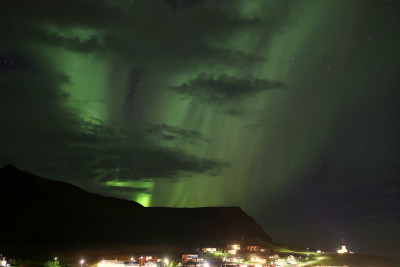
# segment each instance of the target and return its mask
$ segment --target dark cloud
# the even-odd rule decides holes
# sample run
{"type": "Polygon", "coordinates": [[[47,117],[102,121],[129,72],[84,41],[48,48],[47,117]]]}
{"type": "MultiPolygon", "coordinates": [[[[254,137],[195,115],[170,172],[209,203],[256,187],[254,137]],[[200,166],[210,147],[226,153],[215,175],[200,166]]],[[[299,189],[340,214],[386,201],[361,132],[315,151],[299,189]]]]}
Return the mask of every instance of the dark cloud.
{"type": "Polygon", "coordinates": [[[201,159],[180,151],[157,148],[151,149],[136,149],[133,151],[121,151],[121,148],[113,149],[106,151],[112,153],[119,153],[110,157],[99,157],[92,168],[98,173],[97,177],[104,181],[113,179],[126,180],[138,180],[146,178],[167,178],[175,180],[179,180],[180,178],[194,174],[204,173],[210,175],[216,175],[227,164],[215,160],[201,159]]]}
{"type": "Polygon", "coordinates": [[[203,4],[207,2],[206,0],[161,0],[159,1],[164,1],[168,3],[174,8],[183,8],[195,5],[203,4]]]}
{"type": "Polygon", "coordinates": [[[150,188],[138,187],[122,186],[104,185],[100,185],[100,186],[96,184],[96,185],[93,187],[97,189],[95,191],[110,195],[115,195],[126,194],[129,199],[132,195],[132,193],[151,193],[151,189],[150,188]]]}
{"type": "Polygon", "coordinates": [[[60,127],[60,132],[42,127],[40,129],[42,136],[26,136],[26,133],[14,131],[14,136],[6,138],[12,143],[5,144],[1,159],[2,163],[11,163],[53,178],[72,180],[76,182],[88,180],[103,181],[119,180],[124,181],[147,179],[158,179],[162,178],[176,180],[195,174],[203,173],[209,175],[217,175],[227,164],[217,160],[198,158],[178,149],[164,147],[148,138],[141,132],[115,131],[111,129],[106,129],[97,125],[93,127],[87,125],[83,127],[76,126],[71,131],[60,127]],[[21,147],[22,143],[26,146],[21,147]]]}
{"type": "MultiPolygon", "coordinates": [[[[1,18],[3,38],[15,46],[20,46],[26,43],[31,43],[61,47],[72,51],[84,53],[95,52],[107,57],[116,57],[120,60],[133,62],[140,67],[147,66],[157,62],[158,66],[168,67],[169,70],[185,70],[189,67],[195,69],[199,66],[222,65],[232,67],[242,67],[252,63],[261,62],[265,59],[254,53],[247,53],[232,46],[221,45],[222,43],[235,37],[240,32],[247,32],[262,29],[267,33],[263,38],[268,38],[280,24],[285,22],[284,16],[260,18],[247,18],[240,15],[233,2],[225,1],[217,4],[209,1],[192,1],[183,5],[180,1],[171,1],[172,6],[184,6],[184,8],[174,8],[168,3],[164,1],[91,1],[63,1],[56,3],[46,0],[42,0],[34,3],[30,1],[22,1],[8,2],[3,9],[9,11],[1,18]],[[83,39],[75,30],[81,33],[85,31],[87,36],[83,39]]],[[[0,48],[7,45],[3,43],[0,48]]]]}
{"type": "Polygon", "coordinates": [[[40,42],[49,45],[57,47],[62,47],[71,51],[82,53],[89,52],[93,52],[100,51],[102,47],[100,43],[99,37],[95,35],[91,35],[88,39],[83,39],[77,36],[70,37],[66,37],[56,33],[47,31],[42,29],[35,29],[36,33],[32,33],[33,41],[40,42]]]}
{"type": "Polygon", "coordinates": [[[5,42],[0,43],[0,82],[1,86],[0,97],[1,121],[4,129],[2,133],[0,163],[6,164],[10,163],[43,176],[82,183],[100,180],[104,182],[116,179],[125,181],[147,179],[178,179],[200,173],[210,175],[218,174],[228,164],[219,160],[198,158],[175,147],[180,143],[201,144],[210,141],[197,131],[181,129],[164,124],[154,125],[150,124],[137,126],[132,130],[120,125],[113,127],[94,119],[90,122],[82,120],[78,111],[68,107],[69,95],[62,88],[70,82],[67,75],[57,70],[48,59],[45,47],[56,47],[83,54],[92,53],[102,57],[116,57],[122,62],[134,61],[134,65],[145,65],[152,62],[171,67],[171,61],[176,68],[188,68],[187,59],[195,63],[241,65],[247,62],[261,60],[255,56],[230,48],[217,47],[212,44],[216,37],[229,36],[239,28],[244,30],[258,24],[257,20],[242,18],[236,14],[208,6],[185,5],[186,12],[175,10],[167,3],[160,1],[135,1],[131,3],[123,1],[62,1],[56,4],[50,1],[43,0],[38,2],[25,1],[7,2],[3,8],[8,12],[0,18],[2,37],[5,42]],[[204,16],[208,17],[207,22],[197,19],[204,16]]]}
{"type": "Polygon", "coordinates": [[[199,131],[182,129],[177,127],[169,126],[165,124],[153,125],[145,126],[143,130],[147,135],[149,135],[157,140],[164,141],[181,141],[192,144],[197,144],[206,142],[210,142],[210,140],[203,136],[199,131]]]}
{"type": "MultiPolygon", "coordinates": [[[[198,99],[202,102],[212,104],[219,104],[230,101],[235,101],[243,99],[248,96],[267,90],[277,89],[281,89],[286,87],[283,82],[264,79],[252,78],[240,78],[231,76],[224,74],[217,77],[203,73],[197,77],[197,78],[178,86],[177,86],[171,88],[181,94],[188,95],[198,99]]],[[[233,110],[236,115],[237,111],[233,110]]]]}
{"type": "MultiPolygon", "coordinates": [[[[255,113],[249,111],[244,108],[236,106],[231,108],[223,109],[221,112],[234,117],[240,117],[250,115],[255,113]]],[[[219,111],[218,109],[217,111],[219,111]]]]}
{"type": "Polygon", "coordinates": [[[67,76],[54,70],[38,55],[26,57],[25,62],[33,62],[29,68],[15,69],[3,73],[0,77],[0,105],[2,130],[0,164],[4,165],[10,163],[32,172],[46,177],[72,181],[76,183],[88,181],[130,180],[153,179],[169,179],[176,180],[188,176],[201,173],[211,175],[218,174],[227,164],[218,160],[199,158],[171,146],[164,146],[161,141],[167,141],[171,140],[192,143],[207,141],[200,132],[180,129],[163,124],[155,125],[138,126],[133,130],[120,126],[116,127],[108,126],[100,121],[89,122],[81,119],[75,110],[66,107],[65,103],[69,96],[61,91],[62,86],[70,82],[67,76]]]}

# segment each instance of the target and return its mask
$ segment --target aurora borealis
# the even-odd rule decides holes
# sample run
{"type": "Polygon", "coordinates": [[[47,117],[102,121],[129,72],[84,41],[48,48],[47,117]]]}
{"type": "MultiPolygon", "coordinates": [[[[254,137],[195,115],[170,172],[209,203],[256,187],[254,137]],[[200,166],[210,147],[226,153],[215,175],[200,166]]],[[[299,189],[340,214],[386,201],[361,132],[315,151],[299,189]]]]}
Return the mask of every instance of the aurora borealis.
{"type": "Polygon", "coordinates": [[[400,248],[399,223],[400,170],[399,49],[399,2],[384,0],[308,0],[292,1],[270,0],[187,0],[112,0],[27,1],[21,0],[2,3],[0,55],[1,165],[12,164],[23,170],[45,177],[69,182],[96,193],[134,200],[146,206],[194,207],[205,206],[239,206],[255,219],[277,241],[332,250],[345,238],[350,250],[395,256],[400,248]]]}

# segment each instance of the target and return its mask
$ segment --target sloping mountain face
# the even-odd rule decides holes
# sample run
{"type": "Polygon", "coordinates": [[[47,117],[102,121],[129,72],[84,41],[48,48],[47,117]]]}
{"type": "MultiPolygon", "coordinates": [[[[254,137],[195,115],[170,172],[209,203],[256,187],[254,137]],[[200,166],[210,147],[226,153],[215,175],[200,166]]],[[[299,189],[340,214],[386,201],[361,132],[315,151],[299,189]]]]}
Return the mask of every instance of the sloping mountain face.
{"type": "Polygon", "coordinates": [[[241,209],[237,207],[205,207],[203,208],[149,208],[151,215],[157,218],[162,218],[157,220],[157,227],[165,230],[174,238],[179,237],[183,237],[184,244],[189,244],[207,246],[209,245],[222,246],[240,241],[241,244],[263,244],[263,241],[268,243],[273,241],[256,222],[241,209]]]}
{"type": "Polygon", "coordinates": [[[135,202],[131,201],[102,196],[89,192],[67,183],[49,180],[19,170],[12,166],[0,167],[0,185],[1,195],[0,200],[1,224],[0,246],[4,248],[9,247],[25,247],[34,248],[49,247],[70,248],[76,246],[80,247],[121,245],[125,244],[134,245],[186,245],[191,246],[214,245],[224,245],[233,241],[269,243],[273,241],[256,222],[238,207],[192,208],[146,208],[135,202]]]}

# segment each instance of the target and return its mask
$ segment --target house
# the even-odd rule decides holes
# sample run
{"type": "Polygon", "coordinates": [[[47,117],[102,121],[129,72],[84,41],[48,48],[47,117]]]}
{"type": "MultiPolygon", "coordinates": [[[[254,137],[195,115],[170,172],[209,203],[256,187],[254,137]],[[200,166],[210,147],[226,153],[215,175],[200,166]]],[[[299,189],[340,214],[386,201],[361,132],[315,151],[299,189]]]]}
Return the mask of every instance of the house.
{"type": "Polygon", "coordinates": [[[202,251],[205,253],[216,253],[217,252],[217,248],[202,248],[202,251]]]}
{"type": "Polygon", "coordinates": [[[341,249],[339,249],[338,248],[337,253],[341,254],[349,252],[348,251],[344,243],[344,240],[342,240],[342,244],[341,249]]]}
{"type": "Polygon", "coordinates": [[[198,254],[181,254],[182,263],[185,263],[190,261],[197,262],[199,261],[199,257],[198,254]]]}
{"type": "Polygon", "coordinates": [[[231,244],[233,245],[227,245],[227,250],[223,251],[226,253],[230,253],[229,254],[233,255],[237,254],[237,251],[240,250],[240,245],[236,244],[231,244]]]}
{"type": "Polygon", "coordinates": [[[238,244],[233,244],[231,245],[227,245],[227,249],[230,250],[240,250],[240,245],[238,244]]]}
{"type": "Polygon", "coordinates": [[[2,256],[2,254],[0,254],[0,266],[7,266],[7,262],[6,257],[2,256]]]}
{"type": "Polygon", "coordinates": [[[260,251],[260,246],[252,245],[254,246],[248,246],[245,248],[249,251],[260,251]]]}

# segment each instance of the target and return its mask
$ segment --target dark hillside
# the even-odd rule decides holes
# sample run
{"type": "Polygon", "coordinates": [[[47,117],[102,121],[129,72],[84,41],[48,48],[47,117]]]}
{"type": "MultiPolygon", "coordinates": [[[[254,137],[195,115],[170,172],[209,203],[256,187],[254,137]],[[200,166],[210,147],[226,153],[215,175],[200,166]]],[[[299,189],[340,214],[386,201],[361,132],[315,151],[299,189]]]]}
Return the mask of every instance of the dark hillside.
{"type": "Polygon", "coordinates": [[[12,247],[43,248],[47,247],[56,248],[95,247],[118,245],[181,245],[224,244],[234,241],[262,242],[267,243],[273,241],[255,221],[238,207],[194,208],[145,208],[136,202],[102,196],[89,192],[67,183],[49,180],[19,170],[11,165],[0,169],[0,185],[2,193],[0,200],[0,208],[2,215],[1,225],[2,233],[0,244],[3,248],[12,247]]]}

